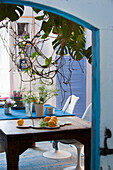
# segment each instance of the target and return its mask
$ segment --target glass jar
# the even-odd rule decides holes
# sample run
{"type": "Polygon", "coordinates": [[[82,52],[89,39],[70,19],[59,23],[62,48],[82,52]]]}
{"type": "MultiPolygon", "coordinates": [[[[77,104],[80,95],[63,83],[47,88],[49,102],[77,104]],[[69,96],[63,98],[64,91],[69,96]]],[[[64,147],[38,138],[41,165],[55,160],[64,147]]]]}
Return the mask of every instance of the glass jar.
{"type": "Polygon", "coordinates": [[[32,109],[33,103],[25,103],[26,116],[28,117],[32,117],[32,109]]]}
{"type": "Polygon", "coordinates": [[[11,115],[11,107],[7,107],[7,105],[5,105],[4,108],[4,113],[7,115],[11,115]]]}

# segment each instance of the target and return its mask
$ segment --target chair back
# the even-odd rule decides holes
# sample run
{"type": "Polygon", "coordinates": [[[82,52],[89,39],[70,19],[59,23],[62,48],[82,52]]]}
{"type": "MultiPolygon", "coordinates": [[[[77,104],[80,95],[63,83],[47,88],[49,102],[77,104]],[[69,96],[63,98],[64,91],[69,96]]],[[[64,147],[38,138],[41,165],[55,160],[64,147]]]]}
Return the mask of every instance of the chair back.
{"type": "Polygon", "coordinates": [[[82,117],[82,119],[86,120],[90,122],[91,122],[92,112],[92,103],[90,103],[86,109],[82,117]]]}
{"type": "Polygon", "coordinates": [[[80,98],[74,95],[72,95],[68,97],[67,101],[66,101],[62,110],[65,112],[67,112],[71,114],[73,114],[74,109],[76,104],[79,99],[80,98]]]}

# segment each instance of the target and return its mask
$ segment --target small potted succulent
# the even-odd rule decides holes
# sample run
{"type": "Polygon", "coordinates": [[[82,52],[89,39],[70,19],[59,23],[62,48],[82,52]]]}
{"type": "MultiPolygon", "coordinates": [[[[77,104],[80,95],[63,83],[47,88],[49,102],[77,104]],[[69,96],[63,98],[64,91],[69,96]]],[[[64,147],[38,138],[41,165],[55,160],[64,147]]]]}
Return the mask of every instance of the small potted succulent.
{"type": "Polygon", "coordinates": [[[12,99],[6,99],[5,102],[4,108],[5,114],[9,114],[7,115],[11,114],[11,106],[12,108],[15,104],[15,100],[14,102],[12,99]]]}

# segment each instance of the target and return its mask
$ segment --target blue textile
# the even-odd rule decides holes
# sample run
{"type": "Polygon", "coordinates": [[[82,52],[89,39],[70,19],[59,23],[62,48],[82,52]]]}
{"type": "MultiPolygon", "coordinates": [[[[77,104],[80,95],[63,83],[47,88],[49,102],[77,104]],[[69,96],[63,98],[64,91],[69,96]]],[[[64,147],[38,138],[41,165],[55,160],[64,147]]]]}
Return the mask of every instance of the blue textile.
{"type": "MultiPolygon", "coordinates": [[[[4,120],[17,119],[21,119],[21,118],[25,119],[29,119],[31,117],[27,117],[26,114],[25,109],[20,109],[22,110],[18,109],[20,110],[12,109],[11,110],[11,115],[5,115],[4,110],[4,108],[0,108],[0,120],[4,120]]],[[[74,114],[70,114],[61,110],[57,108],[55,108],[55,114],[52,115],[57,116],[72,116],[73,115],[74,117],[74,114]]],[[[47,116],[46,113],[46,107],[51,107],[49,106],[53,107],[52,106],[47,104],[45,105],[44,106],[44,117],[47,116]]],[[[36,113],[34,112],[32,112],[32,116],[33,118],[37,118],[36,113]]]]}

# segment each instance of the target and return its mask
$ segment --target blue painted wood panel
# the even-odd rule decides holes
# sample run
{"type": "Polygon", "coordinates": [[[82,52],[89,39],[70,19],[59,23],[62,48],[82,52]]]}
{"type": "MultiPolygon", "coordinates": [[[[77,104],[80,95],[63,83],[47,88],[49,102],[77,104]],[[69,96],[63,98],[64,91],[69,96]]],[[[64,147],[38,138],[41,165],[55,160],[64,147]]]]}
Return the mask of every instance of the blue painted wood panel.
{"type": "MultiPolygon", "coordinates": [[[[80,61],[80,64],[76,61],[73,62],[73,69],[75,70],[72,70],[71,85],[72,90],[72,94],[73,94],[79,97],[80,98],[77,103],[74,110],[74,114],[80,117],[82,117],[83,114],[86,108],[86,68],[85,70],[86,66],[86,59],[84,58],[80,61]],[[82,70],[80,67],[81,64],[82,70]]],[[[67,91],[65,97],[65,99],[61,107],[62,97],[61,93],[60,92],[56,99],[56,105],[58,108],[62,108],[64,105],[64,104],[69,96],[70,96],[69,85],[65,85],[63,84],[64,89],[67,91]]],[[[68,67],[69,57],[66,56],[66,66],[65,64],[64,69],[65,75],[69,76],[67,75],[69,74],[68,67]]],[[[59,83],[57,78],[56,82],[59,88],[59,83]]]]}

